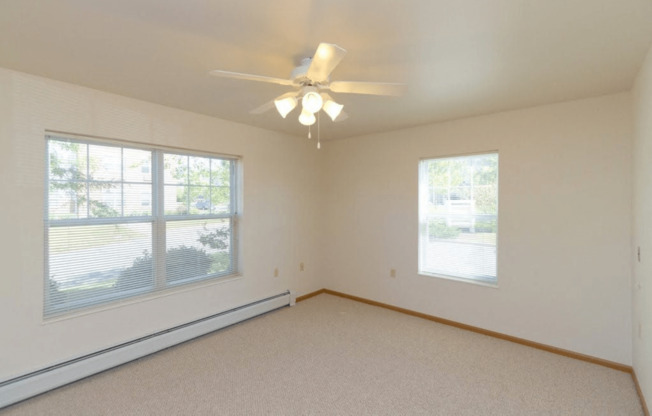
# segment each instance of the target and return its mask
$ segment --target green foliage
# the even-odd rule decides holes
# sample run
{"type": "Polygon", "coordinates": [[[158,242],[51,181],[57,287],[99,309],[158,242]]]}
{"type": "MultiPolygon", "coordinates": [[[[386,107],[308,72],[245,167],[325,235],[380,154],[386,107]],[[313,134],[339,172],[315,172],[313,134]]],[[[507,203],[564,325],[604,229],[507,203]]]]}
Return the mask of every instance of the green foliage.
{"type": "MultiPolygon", "coordinates": [[[[212,266],[213,258],[202,249],[182,245],[182,246],[172,248],[167,251],[165,259],[167,280],[169,282],[199,277],[207,275],[212,266]]],[[[123,270],[116,284],[117,291],[149,286],[153,285],[154,267],[153,257],[146,250],[142,256],[135,259],[131,267],[123,270]]]]}
{"type": "Polygon", "coordinates": [[[169,249],[166,254],[166,272],[168,282],[203,276],[207,275],[212,265],[212,258],[204,250],[186,246],[185,245],[169,249]]]}
{"type": "Polygon", "coordinates": [[[50,305],[58,305],[62,303],[66,300],[66,294],[59,289],[59,283],[50,277],[48,280],[49,302],[50,305]]]}
{"type": "Polygon", "coordinates": [[[475,224],[475,231],[479,233],[496,233],[497,231],[497,225],[495,221],[477,221],[475,224]]]}
{"type": "Polygon", "coordinates": [[[50,191],[62,190],[68,195],[70,207],[70,213],[77,213],[79,206],[88,205],[91,216],[98,217],[113,217],[119,214],[115,209],[100,201],[88,198],[88,194],[101,190],[113,189],[116,185],[111,183],[94,181],[93,172],[97,167],[97,161],[90,160],[92,169],[87,169],[87,161],[85,153],[86,145],[62,141],[51,141],[50,144],[52,148],[49,154],[50,184],[50,191]],[[61,160],[62,156],[68,160],[61,160]]]}
{"type": "Polygon", "coordinates": [[[136,258],[130,267],[122,271],[116,283],[115,287],[119,291],[150,286],[154,284],[154,279],[153,258],[146,249],[141,257],[136,258]]]}
{"type": "Polygon", "coordinates": [[[212,249],[220,250],[224,250],[228,248],[228,244],[230,237],[230,233],[228,229],[221,228],[217,228],[210,231],[206,228],[204,229],[208,232],[201,234],[198,240],[201,244],[212,249]]]}
{"type": "MultiPolygon", "coordinates": [[[[224,272],[231,269],[231,263],[230,254],[228,250],[230,242],[230,232],[229,228],[217,227],[210,230],[205,224],[204,231],[199,234],[197,241],[201,243],[206,249],[183,245],[168,249],[165,258],[166,277],[168,283],[188,279],[205,276],[211,274],[224,272]]],[[[131,288],[146,287],[154,284],[154,262],[151,254],[145,250],[142,256],[136,258],[130,267],[121,272],[116,285],[117,290],[126,290],[131,288]]]]}
{"type": "Polygon", "coordinates": [[[432,220],[428,225],[428,230],[430,238],[439,239],[447,239],[456,238],[460,233],[459,228],[455,227],[451,227],[447,225],[445,221],[441,220],[432,220]]]}
{"type": "Polygon", "coordinates": [[[210,269],[210,273],[220,273],[225,272],[231,269],[231,261],[229,252],[218,252],[211,255],[213,261],[210,269]]]}
{"type": "Polygon", "coordinates": [[[476,205],[476,214],[497,214],[497,184],[490,184],[492,185],[477,186],[474,190],[474,196],[476,205]]]}
{"type": "Polygon", "coordinates": [[[207,247],[213,250],[220,250],[217,252],[212,254],[213,262],[211,268],[211,272],[214,273],[225,272],[231,268],[231,257],[229,251],[227,251],[230,241],[230,230],[226,228],[217,228],[210,230],[206,227],[204,227],[205,233],[200,234],[198,241],[205,247],[207,247]]]}

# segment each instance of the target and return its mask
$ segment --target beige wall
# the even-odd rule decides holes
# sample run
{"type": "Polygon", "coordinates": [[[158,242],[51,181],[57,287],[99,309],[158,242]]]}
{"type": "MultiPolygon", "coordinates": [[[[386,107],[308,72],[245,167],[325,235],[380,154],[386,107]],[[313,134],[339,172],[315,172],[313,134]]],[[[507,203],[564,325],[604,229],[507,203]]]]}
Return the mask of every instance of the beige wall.
{"type": "Polygon", "coordinates": [[[317,162],[318,152],[307,140],[288,136],[15,72],[0,69],[0,193],[3,197],[0,221],[0,252],[2,256],[2,271],[0,275],[0,380],[11,377],[220,311],[288,289],[296,290],[300,294],[315,291],[325,286],[318,280],[314,239],[315,213],[320,205],[317,162]],[[204,284],[170,296],[153,296],[146,301],[124,304],[56,321],[44,322],[42,316],[44,244],[43,222],[45,147],[44,133],[46,129],[224,153],[241,155],[244,169],[243,217],[241,227],[243,273],[241,278],[216,284],[204,284]],[[300,274],[298,264],[305,262],[306,270],[300,274]],[[274,267],[279,267],[280,277],[273,278],[274,267]]]}
{"type": "Polygon", "coordinates": [[[329,178],[325,208],[323,254],[320,265],[331,289],[625,364],[631,364],[630,228],[631,224],[631,95],[616,95],[521,110],[333,142],[324,147],[326,158],[324,175],[329,178]],[[417,179],[419,158],[481,152],[498,149],[500,160],[498,260],[498,289],[417,274],[417,179]],[[396,268],[397,278],[390,278],[390,268],[396,268]]]}
{"type": "Polygon", "coordinates": [[[11,71],[0,69],[0,195],[11,196],[2,201],[0,248],[4,265],[0,280],[0,380],[131,339],[290,288],[302,294],[326,287],[500,332],[631,365],[631,136],[631,95],[624,94],[522,110],[327,143],[317,152],[310,141],[11,71]],[[146,301],[128,303],[46,323],[42,319],[43,257],[44,133],[46,129],[241,155],[244,167],[243,268],[242,278],[222,283],[203,285],[169,296],[155,296],[146,301]],[[500,151],[500,204],[497,289],[417,275],[417,166],[419,158],[485,151],[500,151]],[[272,278],[273,267],[280,267],[280,278],[272,278]],[[298,272],[298,262],[306,263],[306,272],[298,272]],[[389,268],[397,269],[397,278],[389,278],[389,268]]]}
{"type": "Polygon", "coordinates": [[[642,390],[647,401],[648,407],[652,405],[652,47],[648,52],[646,60],[639,73],[634,89],[634,117],[635,122],[634,157],[634,211],[633,244],[634,248],[641,247],[641,262],[634,260],[633,311],[633,365],[642,390]]]}

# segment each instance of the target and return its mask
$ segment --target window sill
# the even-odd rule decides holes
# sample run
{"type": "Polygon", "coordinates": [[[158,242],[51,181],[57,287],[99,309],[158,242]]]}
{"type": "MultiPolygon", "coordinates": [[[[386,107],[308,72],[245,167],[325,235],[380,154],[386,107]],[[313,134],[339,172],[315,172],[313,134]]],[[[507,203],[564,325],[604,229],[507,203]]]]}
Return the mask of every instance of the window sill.
{"type": "Polygon", "coordinates": [[[492,282],[467,278],[458,277],[432,273],[430,273],[423,271],[419,271],[418,274],[419,276],[439,278],[458,282],[472,284],[480,286],[492,288],[496,289],[500,288],[497,282],[492,282]]]}
{"type": "Polygon", "coordinates": [[[58,315],[42,318],[42,325],[45,325],[76,318],[119,308],[149,301],[191,291],[235,281],[242,279],[243,275],[239,273],[228,275],[216,279],[199,281],[194,283],[173,287],[163,290],[151,292],[142,295],[129,298],[121,299],[108,303],[90,306],[58,315]]]}

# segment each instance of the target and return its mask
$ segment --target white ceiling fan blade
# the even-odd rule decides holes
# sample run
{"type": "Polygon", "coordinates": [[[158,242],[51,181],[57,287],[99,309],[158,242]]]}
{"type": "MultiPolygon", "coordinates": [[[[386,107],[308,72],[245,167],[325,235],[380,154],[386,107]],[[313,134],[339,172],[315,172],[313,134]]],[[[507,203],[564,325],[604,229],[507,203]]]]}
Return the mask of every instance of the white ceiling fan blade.
{"type": "Polygon", "coordinates": [[[276,100],[280,100],[291,97],[296,97],[298,94],[298,92],[288,92],[277,97],[273,100],[266,103],[250,111],[250,114],[261,114],[268,111],[273,108],[275,107],[275,102],[276,100]]]}
{"type": "Polygon", "coordinates": [[[318,83],[327,81],[330,74],[343,58],[346,53],[346,50],[334,44],[320,43],[313,57],[310,65],[307,71],[306,76],[311,80],[318,83]]]}
{"type": "Polygon", "coordinates": [[[261,114],[268,111],[273,108],[274,108],[274,101],[270,101],[250,111],[250,114],[261,114]]]}
{"type": "Polygon", "coordinates": [[[365,94],[374,95],[397,96],[403,95],[407,90],[406,84],[396,83],[359,82],[351,81],[335,81],[330,83],[329,88],[332,92],[345,93],[365,94]]]}
{"type": "Polygon", "coordinates": [[[295,85],[292,80],[249,74],[234,72],[218,70],[213,70],[208,73],[213,76],[229,78],[263,82],[272,83],[289,86],[295,85]]]}
{"type": "Polygon", "coordinates": [[[339,115],[335,118],[334,122],[337,123],[345,120],[349,118],[348,114],[344,111],[341,111],[339,115]]]}

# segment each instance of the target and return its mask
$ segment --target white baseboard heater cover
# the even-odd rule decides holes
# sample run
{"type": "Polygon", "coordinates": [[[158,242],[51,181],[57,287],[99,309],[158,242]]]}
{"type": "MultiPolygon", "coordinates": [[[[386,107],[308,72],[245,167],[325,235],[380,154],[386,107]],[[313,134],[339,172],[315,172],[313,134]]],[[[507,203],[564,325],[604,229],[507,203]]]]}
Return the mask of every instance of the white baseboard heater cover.
{"type": "Polygon", "coordinates": [[[10,405],[61,386],[170,347],[197,337],[254,317],[261,314],[289,305],[294,304],[295,294],[287,290],[286,292],[181,325],[80,357],[11,379],[0,383],[0,408],[10,405]]]}

